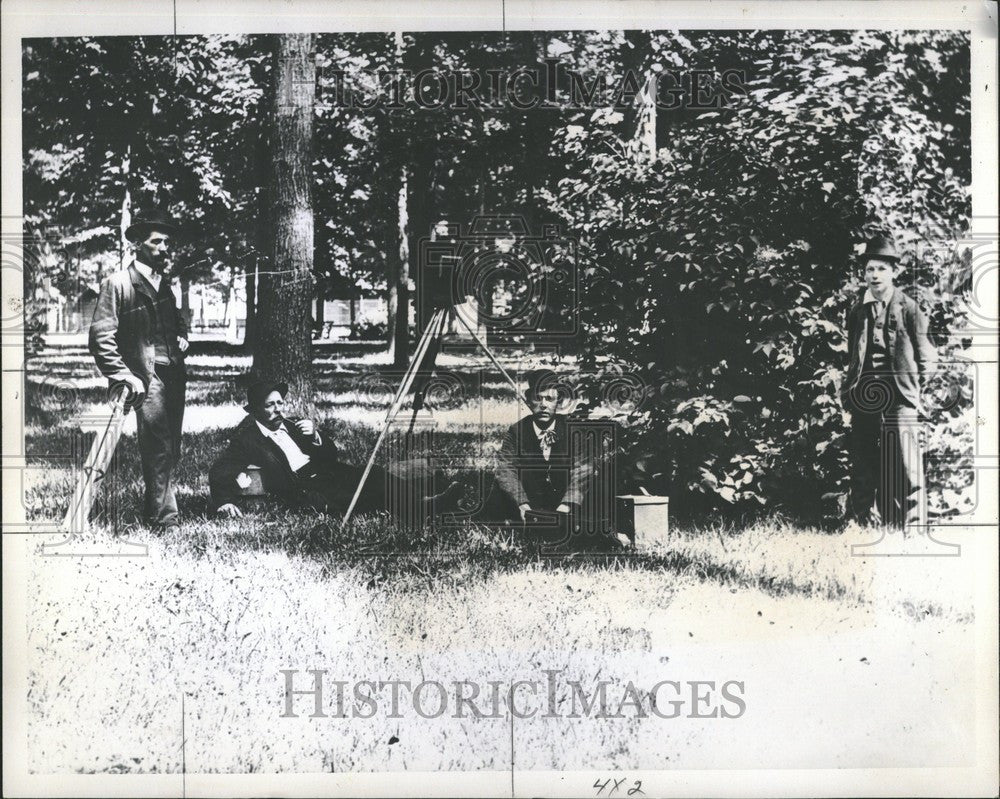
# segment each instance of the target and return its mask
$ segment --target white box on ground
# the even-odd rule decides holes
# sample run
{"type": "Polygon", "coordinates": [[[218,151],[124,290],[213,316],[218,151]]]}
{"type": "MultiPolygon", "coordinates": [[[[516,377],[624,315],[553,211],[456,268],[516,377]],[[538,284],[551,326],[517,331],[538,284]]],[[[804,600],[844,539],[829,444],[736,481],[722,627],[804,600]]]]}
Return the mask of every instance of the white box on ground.
{"type": "Polygon", "coordinates": [[[637,495],[616,495],[619,531],[628,536],[634,546],[638,548],[667,541],[669,529],[669,497],[644,494],[637,495]]]}

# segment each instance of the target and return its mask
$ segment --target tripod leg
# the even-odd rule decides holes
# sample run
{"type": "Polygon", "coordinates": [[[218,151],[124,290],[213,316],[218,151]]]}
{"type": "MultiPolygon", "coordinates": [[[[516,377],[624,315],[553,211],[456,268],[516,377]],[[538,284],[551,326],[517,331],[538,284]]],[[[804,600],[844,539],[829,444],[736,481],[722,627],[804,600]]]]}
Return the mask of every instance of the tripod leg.
{"type": "Polygon", "coordinates": [[[424,356],[431,339],[435,322],[435,316],[432,317],[421,336],[416,348],[413,359],[405,374],[403,379],[400,383],[387,411],[386,420],[390,419],[394,414],[393,410],[402,400],[406,395],[407,378],[413,362],[420,362],[424,356]]]}
{"type": "Polygon", "coordinates": [[[412,434],[417,416],[424,405],[426,391],[436,366],[436,359],[440,351],[442,338],[446,331],[447,321],[447,315],[443,313],[437,329],[432,337],[427,349],[422,367],[414,382],[414,397],[412,405],[412,414],[408,432],[412,434]]]}
{"type": "MultiPolygon", "coordinates": [[[[401,384],[392,408],[386,419],[386,427],[398,413],[406,396],[422,368],[429,353],[435,350],[436,342],[440,337],[444,319],[445,311],[436,312],[424,333],[423,346],[419,348],[401,384]]],[[[433,369],[433,360],[431,365],[433,369]]]]}
{"type": "Polygon", "coordinates": [[[342,521],[342,525],[346,524],[350,518],[356,506],[382,444],[387,434],[389,427],[401,408],[403,400],[410,388],[421,366],[432,340],[439,336],[439,329],[445,313],[444,309],[435,312],[423,334],[414,357],[403,379],[387,415],[375,445],[350,503],[342,521]]]}
{"type": "Polygon", "coordinates": [[[71,535],[77,532],[85,532],[88,528],[88,518],[96,496],[96,489],[103,480],[107,469],[112,459],[122,432],[126,392],[121,390],[112,408],[112,413],[102,433],[97,436],[83,465],[83,470],[63,522],[64,529],[71,535]]]}
{"type": "Polygon", "coordinates": [[[484,341],[475,332],[460,312],[455,314],[460,320],[477,344],[489,358],[493,364],[512,387],[516,397],[532,410],[522,395],[515,381],[494,356],[484,341]]]}

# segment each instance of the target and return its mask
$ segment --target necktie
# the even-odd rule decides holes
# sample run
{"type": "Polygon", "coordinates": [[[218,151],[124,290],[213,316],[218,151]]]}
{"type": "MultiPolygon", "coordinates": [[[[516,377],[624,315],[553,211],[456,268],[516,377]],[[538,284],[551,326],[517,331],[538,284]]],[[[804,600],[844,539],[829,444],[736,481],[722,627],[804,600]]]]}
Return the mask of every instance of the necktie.
{"type": "Polygon", "coordinates": [[[882,301],[876,300],[872,305],[872,319],[874,340],[880,346],[884,346],[884,335],[883,331],[885,318],[885,310],[886,304],[882,301]]]}
{"type": "Polygon", "coordinates": [[[543,450],[551,450],[556,439],[556,435],[554,425],[553,425],[548,428],[541,431],[539,438],[540,444],[543,450]]]}

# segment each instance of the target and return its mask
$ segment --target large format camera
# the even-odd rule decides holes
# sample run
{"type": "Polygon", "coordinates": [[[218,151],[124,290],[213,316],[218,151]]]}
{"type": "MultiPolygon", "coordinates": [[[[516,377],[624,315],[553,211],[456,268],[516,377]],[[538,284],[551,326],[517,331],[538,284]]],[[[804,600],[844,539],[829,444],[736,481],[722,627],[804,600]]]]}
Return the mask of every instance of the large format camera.
{"type": "Polygon", "coordinates": [[[557,225],[545,225],[538,236],[530,234],[526,220],[519,216],[476,216],[469,227],[447,223],[438,224],[430,235],[421,239],[418,246],[417,306],[419,323],[424,326],[435,309],[461,306],[472,300],[477,308],[478,320],[493,336],[564,338],[577,334],[580,291],[577,268],[577,241],[560,235],[557,225]]]}

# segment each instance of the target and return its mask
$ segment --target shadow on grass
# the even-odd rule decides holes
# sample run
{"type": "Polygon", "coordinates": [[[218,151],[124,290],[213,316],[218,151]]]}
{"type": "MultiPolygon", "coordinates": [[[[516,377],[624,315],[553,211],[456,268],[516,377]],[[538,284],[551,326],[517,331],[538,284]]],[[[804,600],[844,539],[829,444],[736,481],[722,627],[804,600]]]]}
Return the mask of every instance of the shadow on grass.
{"type": "MultiPolygon", "coordinates": [[[[667,551],[648,552],[547,554],[537,543],[510,529],[472,522],[413,530],[397,526],[386,516],[360,517],[344,527],[338,521],[314,512],[289,510],[272,505],[233,521],[213,516],[206,478],[210,464],[225,447],[229,432],[216,429],[184,436],[183,455],[177,471],[178,502],[184,523],[179,533],[162,542],[172,550],[197,556],[232,557],[244,552],[282,552],[318,563],[328,575],[351,569],[371,588],[391,581],[408,590],[444,585],[461,586],[499,574],[533,569],[616,570],[645,571],[738,587],[754,587],[776,596],[792,594],[838,598],[848,592],[844,586],[816,583],[806,574],[792,578],[753,571],[728,560],[720,553],[690,551],[679,538],[677,547],[667,551]]],[[[65,454],[75,434],[68,426],[36,429],[27,439],[29,456],[38,468],[40,478],[26,494],[28,518],[58,520],[65,514],[72,488],[72,471],[57,459],[65,454]]],[[[92,517],[95,525],[113,527],[122,535],[142,534],[145,528],[135,522],[142,501],[141,466],[134,436],[121,441],[111,471],[100,493],[92,517]]],[[[327,427],[349,463],[363,463],[374,441],[375,431],[339,422],[327,427]]],[[[716,529],[704,521],[685,535],[739,536],[738,528],[716,529]]],[[[467,434],[454,444],[457,452],[468,448],[473,438],[467,434]]]]}
{"type": "MultiPolygon", "coordinates": [[[[207,477],[210,465],[227,445],[229,430],[211,429],[183,436],[182,456],[175,476],[183,528],[161,543],[172,550],[197,556],[234,557],[246,552],[281,552],[320,564],[325,574],[339,574],[350,568],[370,589],[389,582],[405,590],[445,585],[462,586],[500,573],[554,569],[643,571],[737,587],[754,587],[776,596],[792,594],[838,598],[850,592],[843,585],[817,582],[808,574],[792,577],[756,572],[725,557],[724,552],[699,552],[681,543],[667,551],[648,552],[547,554],[540,545],[507,528],[474,523],[407,530],[382,517],[359,518],[346,526],[318,514],[268,507],[238,520],[222,520],[212,516],[207,477]]],[[[73,487],[73,475],[66,457],[90,445],[93,434],[80,441],[74,418],[84,404],[102,402],[107,392],[100,382],[64,392],[40,379],[49,371],[93,380],[94,368],[84,348],[66,348],[38,361],[28,388],[27,456],[40,474],[26,493],[26,512],[31,519],[62,519],[73,487]]],[[[114,527],[121,535],[151,535],[134,521],[142,503],[141,465],[134,435],[121,440],[110,475],[99,495],[93,517],[96,526],[114,527]]],[[[319,347],[317,405],[321,410],[345,404],[382,407],[381,396],[348,398],[343,395],[365,384],[357,378],[380,373],[388,377],[399,372],[393,368],[351,364],[344,370],[333,358],[373,352],[372,346],[352,344],[319,347]]],[[[189,400],[212,405],[243,404],[235,366],[195,364],[190,369],[189,400]]],[[[480,432],[443,431],[432,440],[432,451],[411,451],[408,456],[432,455],[450,478],[469,468],[471,459],[482,457],[480,432]]],[[[337,443],[345,463],[364,464],[376,439],[376,430],[339,419],[328,419],[321,427],[337,443]]],[[[240,349],[217,341],[194,344],[194,355],[241,355],[240,349]]],[[[513,397],[506,385],[491,379],[482,385],[490,398],[513,397]]],[[[687,535],[722,536],[720,530],[702,520],[687,535]]],[[[502,426],[493,426],[484,433],[497,440],[502,426]]],[[[726,536],[739,534],[745,525],[727,530],[726,536]]]]}
{"type": "MultiPolygon", "coordinates": [[[[642,572],[663,575],[665,591],[674,587],[678,580],[714,584],[733,589],[756,589],[774,597],[793,596],[839,600],[851,597],[849,588],[837,582],[815,580],[807,573],[795,577],[764,573],[716,558],[709,552],[691,552],[678,537],[678,547],[644,552],[630,549],[615,552],[585,551],[551,553],[519,531],[497,525],[467,523],[460,526],[427,526],[418,530],[402,528],[384,515],[358,517],[344,526],[337,520],[314,513],[290,510],[272,506],[237,520],[220,520],[206,516],[186,523],[182,531],[166,543],[169,548],[198,557],[232,557],[243,552],[280,552],[320,564],[324,577],[351,575],[370,590],[390,588],[402,592],[422,592],[444,587],[461,588],[504,574],[531,572],[560,572],[603,573],[613,582],[618,574],[642,572]]],[[[688,532],[681,535],[715,535],[720,531],[688,532]]]]}

